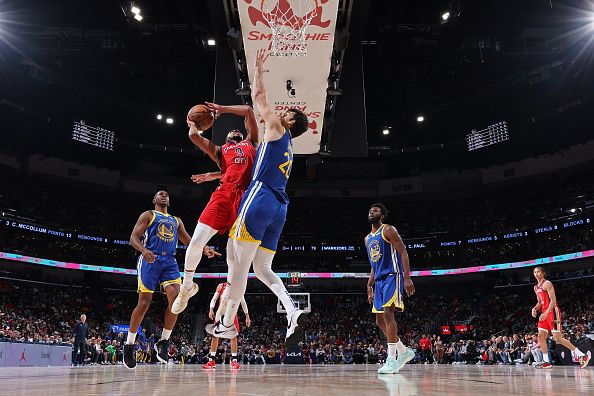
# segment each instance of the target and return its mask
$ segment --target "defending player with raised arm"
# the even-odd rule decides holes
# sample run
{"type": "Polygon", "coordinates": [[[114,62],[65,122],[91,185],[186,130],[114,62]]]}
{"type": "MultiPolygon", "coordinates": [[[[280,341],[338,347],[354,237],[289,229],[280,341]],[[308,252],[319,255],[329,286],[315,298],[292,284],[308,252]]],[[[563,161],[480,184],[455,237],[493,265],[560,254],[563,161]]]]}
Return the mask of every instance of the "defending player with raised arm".
{"type": "Polygon", "coordinates": [[[376,323],[388,340],[388,357],[384,365],[377,372],[381,374],[391,374],[396,373],[409,361],[413,359],[415,355],[413,351],[405,346],[397,334],[397,324],[395,318],[395,311],[402,312],[404,308],[404,291],[409,296],[413,295],[415,290],[410,274],[409,260],[406,248],[400,236],[394,227],[383,223],[387,217],[388,212],[384,204],[378,203],[371,206],[368,213],[368,220],[371,225],[371,231],[364,240],[371,266],[371,272],[367,287],[368,295],[368,300],[372,306],[372,312],[376,314],[376,323]],[[398,352],[398,357],[396,360],[396,352],[398,352]]]}
{"type": "Polygon", "coordinates": [[[286,338],[287,346],[297,344],[302,336],[303,326],[298,319],[303,317],[303,311],[296,308],[293,301],[281,280],[271,269],[272,262],[286,218],[288,199],[286,185],[290,175],[293,161],[293,147],[292,140],[306,132],[308,128],[307,116],[298,109],[290,109],[279,116],[271,108],[268,102],[264,85],[263,74],[269,71],[263,68],[268,56],[265,50],[258,50],[255,63],[253,98],[265,123],[264,141],[258,147],[251,183],[242,200],[238,216],[230,232],[227,248],[229,302],[226,311],[218,325],[207,325],[206,331],[218,337],[232,338],[238,335],[233,323],[242,297],[246,289],[249,268],[252,263],[256,274],[277,296],[287,312],[288,324],[286,338]]]}
{"type": "MultiPolygon", "coordinates": [[[[215,322],[219,321],[226,308],[228,301],[223,296],[227,287],[227,283],[222,283],[217,286],[209,307],[209,318],[215,322]],[[214,310],[219,299],[220,296],[219,307],[216,312],[214,310]]],[[[216,369],[216,364],[215,360],[217,350],[219,343],[219,338],[212,335],[209,359],[207,363],[203,365],[203,369],[216,369]]],[[[240,366],[237,360],[238,350],[238,344],[237,337],[231,339],[231,351],[232,355],[230,363],[232,369],[239,370],[240,366]]],[[[241,306],[246,318],[246,326],[251,327],[251,321],[248,310],[247,304],[244,297],[241,301],[241,306]]],[[[238,333],[240,332],[238,316],[236,316],[234,323],[238,333]]]]}
{"type": "MultiPolygon", "coordinates": [[[[194,123],[188,120],[190,140],[214,161],[221,170],[220,173],[212,173],[221,179],[220,184],[213,193],[209,202],[201,214],[186,253],[184,265],[184,276],[181,290],[172,307],[173,313],[181,313],[186,307],[190,298],[198,292],[198,285],[193,282],[194,275],[201,258],[200,252],[212,237],[218,232],[222,234],[228,231],[236,217],[238,208],[244,192],[250,183],[252,167],[255,155],[255,148],[258,143],[258,127],[252,108],[244,105],[224,106],[213,103],[206,103],[214,113],[216,118],[225,113],[237,115],[244,118],[244,124],[247,131],[247,139],[239,130],[233,130],[228,133],[226,143],[222,146],[215,145],[212,141],[202,136],[202,132],[197,129],[194,123]]],[[[191,180],[202,182],[217,179],[204,176],[194,175],[191,180]]]]}
{"type": "Polygon", "coordinates": [[[551,281],[545,279],[546,273],[543,267],[534,267],[533,274],[538,284],[533,287],[537,298],[537,304],[532,308],[531,313],[534,318],[538,318],[538,335],[544,362],[536,365],[537,368],[550,369],[552,365],[549,358],[548,352],[547,339],[550,331],[555,342],[564,346],[571,351],[573,356],[579,361],[581,368],[585,368],[590,361],[590,357],[582,352],[568,340],[564,338],[561,332],[561,312],[558,306],[554,287],[551,281]],[[540,317],[537,313],[541,311],[540,317]]]}
{"type": "MultiPolygon", "coordinates": [[[[175,257],[178,239],[185,245],[189,244],[191,239],[180,219],[168,213],[169,202],[169,194],[165,191],[158,191],[153,198],[154,210],[143,212],[139,217],[133,229],[130,239],[131,246],[141,253],[137,261],[138,285],[138,303],[131,316],[129,332],[124,347],[124,365],[130,369],[135,368],[134,344],[137,331],[152,300],[154,292],[162,288],[167,297],[168,305],[165,315],[164,326],[160,341],[155,344],[158,359],[162,362],[167,362],[167,355],[170,336],[178,316],[170,311],[175,298],[179,294],[181,280],[179,276],[179,270],[175,257]]],[[[210,258],[214,257],[214,252],[208,246],[200,250],[210,258]]]]}

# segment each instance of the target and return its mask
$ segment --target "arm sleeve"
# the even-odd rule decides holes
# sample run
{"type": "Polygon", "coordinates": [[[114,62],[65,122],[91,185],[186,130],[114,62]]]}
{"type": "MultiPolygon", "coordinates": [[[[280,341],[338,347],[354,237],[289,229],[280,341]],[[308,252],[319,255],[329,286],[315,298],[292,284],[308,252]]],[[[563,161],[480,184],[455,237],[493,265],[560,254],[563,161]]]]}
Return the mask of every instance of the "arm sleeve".
{"type": "Polygon", "coordinates": [[[242,309],[244,313],[244,314],[248,314],[248,309],[247,304],[245,300],[245,297],[242,297],[241,304],[242,309]]]}
{"type": "Polygon", "coordinates": [[[215,309],[214,308],[219,297],[219,295],[218,291],[215,291],[215,292],[212,299],[211,298],[210,307],[211,309],[215,309]]]}

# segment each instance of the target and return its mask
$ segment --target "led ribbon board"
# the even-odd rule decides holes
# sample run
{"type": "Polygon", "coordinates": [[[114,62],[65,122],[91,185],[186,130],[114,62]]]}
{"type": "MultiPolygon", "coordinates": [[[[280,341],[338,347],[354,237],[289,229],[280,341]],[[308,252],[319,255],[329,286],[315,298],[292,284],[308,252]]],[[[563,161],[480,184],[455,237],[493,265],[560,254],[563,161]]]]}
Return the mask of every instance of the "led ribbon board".
{"type": "MultiPolygon", "coordinates": [[[[420,277],[457,275],[522,268],[526,267],[556,263],[575,260],[590,257],[594,257],[594,250],[583,251],[548,257],[516,262],[484,265],[471,267],[446,269],[422,270],[411,271],[411,276],[420,277]]],[[[89,271],[93,271],[126,275],[137,275],[136,269],[127,269],[108,266],[101,266],[57,261],[4,252],[0,252],[0,259],[58,268],[89,271]]],[[[300,272],[300,277],[312,279],[321,278],[347,279],[354,278],[368,278],[370,273],[338,273],[334,272],[320,273],[314,273],[300,272]]],[[[227,278],[227,273],[196,273],[194,278],[211,279],[227,278]]],[[[276,273],[281,278],[290,278],[296,272],[276,273]]],[[[250,273],[249,278],[256,278],[255,273],[250,273]]],[[[183,272],[180,272],[180,276],[183,276],[183,272]]]]}

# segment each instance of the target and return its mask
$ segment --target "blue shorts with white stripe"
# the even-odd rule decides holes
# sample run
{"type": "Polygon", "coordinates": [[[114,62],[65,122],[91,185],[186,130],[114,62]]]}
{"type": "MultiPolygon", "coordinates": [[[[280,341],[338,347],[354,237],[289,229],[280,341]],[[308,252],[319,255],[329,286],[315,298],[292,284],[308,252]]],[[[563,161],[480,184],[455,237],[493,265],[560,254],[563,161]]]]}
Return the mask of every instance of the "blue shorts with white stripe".
{"type": "Polygon", "coordinates": [[[229,237],[237,240],[249,242],[259,243],[262,248],[272,251],[276,251],[279,239],[286,220],[287,208],[287,203],[280,201],[275,192],[260,181],[254,181],[250,186],[243,196],[236,221],[230,231],[229,237]]]}

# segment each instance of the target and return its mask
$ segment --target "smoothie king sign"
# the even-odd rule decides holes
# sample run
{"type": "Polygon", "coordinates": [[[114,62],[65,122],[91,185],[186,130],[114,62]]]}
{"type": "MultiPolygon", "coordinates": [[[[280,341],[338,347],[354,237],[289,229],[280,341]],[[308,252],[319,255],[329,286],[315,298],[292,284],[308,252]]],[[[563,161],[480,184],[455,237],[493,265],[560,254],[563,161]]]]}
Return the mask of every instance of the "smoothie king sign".
{"type": "MultiPolygon", "coordinates": [[[[265,48],[271,51],[271,55],[267,60],[265,68],[271,71],[263,76],[269,102],[279,116],[290,108],[298,108],[309,117],[309,131],[294,140],[294,153],[299,154],[313,154],[319,151],[328,82],[335,32],[338,4],[339,0],[238,0],[238,9],[240,16],[243,40],[250,81],[253,85],[254,61],[258,49],[265,48]],[[276,54],[273,47],[273,35],[270,22],[271,14],[284,17],[276,19],[278,23],[300,27],[310,21],[303,35],[304,43],[297,55],[291,52],[295,49],[289,45],[278,45],[276,54]],[[287,89],[288,79],[294,91],[287,89]]],[[[256,106],[257,119],[262,123],[256,106]]]]}

